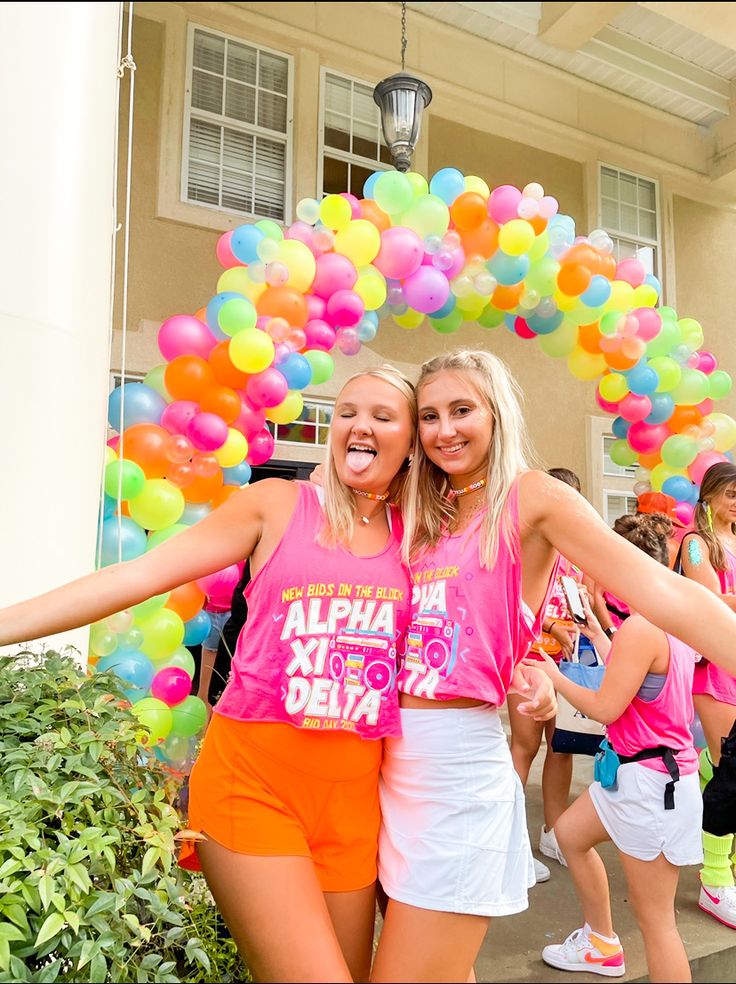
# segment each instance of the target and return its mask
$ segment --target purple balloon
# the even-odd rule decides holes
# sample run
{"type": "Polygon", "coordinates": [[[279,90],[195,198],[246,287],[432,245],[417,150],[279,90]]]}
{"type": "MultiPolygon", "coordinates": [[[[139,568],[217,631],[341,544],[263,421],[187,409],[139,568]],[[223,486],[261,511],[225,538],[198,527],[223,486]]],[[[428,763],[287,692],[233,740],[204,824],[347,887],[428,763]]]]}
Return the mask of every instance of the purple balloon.
{"type": "Polygon", "coordinates": [[[206,360],[217,342],[207,326],[193,316],[184,314],[171,316],[162,324],[158,334],[158,346],[164,358],[168,361],[185,354],[196,355],[206,360]]]}
{"type": "Polygon", "coordinates": [[[440,309],[448,299],[450,292],[450,287],[446,277],[442,272],[430,266],[421,266],[418,270],[404,280],[402,285],[405,302],[412,308],[421,313],[430,314],[440,309]]]}
{"type": "Polygon", "coordinates": [[[195,415],[188,424],[186,434],[193,446],[199,450],[207,452],[216,450],[224,444],[228,436],[228,426],[217,414],[202,412],[195,415]]]}

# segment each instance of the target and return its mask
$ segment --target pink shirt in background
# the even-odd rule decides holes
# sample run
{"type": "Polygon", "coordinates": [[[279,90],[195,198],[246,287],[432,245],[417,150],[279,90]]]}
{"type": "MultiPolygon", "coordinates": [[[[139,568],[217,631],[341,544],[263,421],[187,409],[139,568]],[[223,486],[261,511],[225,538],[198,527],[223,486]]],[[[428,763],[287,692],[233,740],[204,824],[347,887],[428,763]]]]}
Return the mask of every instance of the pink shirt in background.
{"type": "MultiPolygon", "coordinates": [[[[662,745],[675,751],[681,775],[687,775],[698,770],[698,754],[694,747],[692,734],[689,726],[694,714],[691,690],[697,656],[693,650],[678,639],[667,634],[670,656],[664,687],[653,701],[643,701],[636,695],[621,716],[607,727],[607,736],[610,744],[620,755],[632,755],[641,750],[662,745]]],[[[659,772],[668,772],[662,759],[654,758],[641,761],[641,765],[659,772]]],[[[608,660],[615,659],[615,642],[608,660]]]]}
{"type": "Polygon", "coordinates": [[[392,509],[392,530],[385,548],[374,556],[358,557],[344,547],[326,548],[316,541],[325,518],[316,487],[300,481],[296,507],[283,536],[268,561],[247,586],[248,619],[239,637],[229,680],[215,712],[243,721],[287,722],[299,728],[353,732],[365,739],[400,735],[396,673],[397,649],[409,619],[410,583],[400,559],[401,523],[397,512],[392,509]]]}
{"type": "Polygon", "coordinates": [[[523,659],[540,630],[546,599],[535,618],[523,602],[521,591],[521,567],[519,553],[518,480],[510,491],[505,508],[511,519],[512,541],[510,545],[500,538],[496,563],[490,571],[482,567],[479,555],[480,527],[484,512],[479,513],[468,529],[456,535],[445,535],[435,548],[424,553],[412,563],[412,620],[407,633],[405,651],[401,654],[398,681],[399,690],[416,696],[439,700],[466,697],[486,701],[497,706],[504,703],[515,666],[523,659]]]}
{"type": "MultiPolygon", "coordinates": [[[[693,694],[706,694],[723,703],[736,705],[736,678],[725,670],[705,660],[703,660],[695,666],[693,689],[693,694]]],[[[736,556],[724,547],[724,551],[727,565],[725,570],[717,570],[721,594],[736,595],[736,556]]],[[[688,549],[689,540],[683,545],[683,549],[688,549]]],[[[701,550],[707,550],[706,546],[701,542],[701,550]]]]}

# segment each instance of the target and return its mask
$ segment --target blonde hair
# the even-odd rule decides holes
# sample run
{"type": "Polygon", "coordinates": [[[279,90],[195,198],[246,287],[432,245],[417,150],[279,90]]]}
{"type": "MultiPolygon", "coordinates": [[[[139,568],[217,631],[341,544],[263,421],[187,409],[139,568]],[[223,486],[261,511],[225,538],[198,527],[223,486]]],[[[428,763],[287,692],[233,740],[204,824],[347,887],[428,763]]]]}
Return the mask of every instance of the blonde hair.
{"type": "MultiPolygon", "coordinates": [[[[488,509],[481,525],[480,558],[482,566],[490,569],[495,562],[500,536],[512,550],[517,550],[510,517],[505,512],[506,501],[512,485],[519,474],[529,468],[532,454],[523,417],[521,390],[504,363],[495,356],[483,351],[457,350],[428,361],[422,366],[416,388],[417,398],[424,384],[438,373],[448,371],[466,374],[492,414],[493,426],[488,458],[486,485],[482,491],[488,509]]],[[[406,490],[403,510],[405,533],[403,552],[405,562],[422,551],[435,546],[444,532],[453,526],[458,516],[457,500],[447,496],[451,488],[447,474],[428,459],[417,434],[413,461],[406,490]]]]}
{"type": "MultiPolygon", "coordinates": [[[[325,523],[318,538],[322,545],[332,547],[339,543],[347,546],[352,538],[357,510],[354,494],[341,480],[337,473],[332,446],[332,428],[330,428],[326,445],[327,453],[324,482],[325,504],[325,523]]],[[[367,377],[378,379],[395,387],[407,399],[412,425],[412,440],[416,432],[417,418],[416,394],[412,383],[401,372],[390,365],[385,364],[374,368],[358,372],[347,379],[340,391],[356,379],[367,377]]],[[[391,483],[389,501],[400,505],[402,499],[408,467],[408,460],[391,483]]]]}
{"type": "MultiPolygon", "coordinates": [[[[718,570],[725,570],[727,565],[725,553],[722,544],[713,529],[710,500],[731,485],[736,485],[736,465],[729,462],[721,462],[710,467],[705,473],[701,482],[699,497],[694,513],[694,529],[704,540],[708,548],[710,561],[713,567],[718,570]]],[[[736,533],[736,524],[731,524],[732,533],[736,533]]]]}

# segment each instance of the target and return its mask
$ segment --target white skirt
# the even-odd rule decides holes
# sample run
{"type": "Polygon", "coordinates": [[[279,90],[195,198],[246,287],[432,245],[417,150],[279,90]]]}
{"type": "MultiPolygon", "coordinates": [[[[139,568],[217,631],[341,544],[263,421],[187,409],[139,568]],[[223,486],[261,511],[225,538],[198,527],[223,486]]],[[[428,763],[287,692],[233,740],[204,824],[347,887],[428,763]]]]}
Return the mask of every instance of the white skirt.
{"type": "Polygon", "coordinates": [[[509,747],[497,710],[487,705],[469,709],[401,709],[402,739],[386,739],[380,786],[382,822],[379,844],[379,879],[389,898],[424,909],[499,917],[522,911],[528,907],[527,890],[535,884],[533,862],[526,822],[524,792],[512,764],[509,747]]]}
{"type": "Polygon", "coordinates": [[[588,788],[591,799],[601,822],[616,847],[623,853],[642,861],[652,861],[662,854],[674,866],[702,864],[703,856],[701,833],[702,821],[702,799],[697,772],[682,777],[674,786],[674,810],[664,810],[664,789],[670,778],[669,774],[656,771],[638,762],[620,765],[617,775],[617,789],[604,788],[596,781],[588,788]]]}

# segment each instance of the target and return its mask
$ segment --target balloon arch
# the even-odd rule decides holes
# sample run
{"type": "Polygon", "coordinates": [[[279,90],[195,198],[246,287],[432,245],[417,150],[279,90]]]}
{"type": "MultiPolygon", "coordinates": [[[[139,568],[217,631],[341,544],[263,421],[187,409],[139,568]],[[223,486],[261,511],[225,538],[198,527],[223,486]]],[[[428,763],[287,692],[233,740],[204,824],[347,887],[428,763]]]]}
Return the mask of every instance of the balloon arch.
{"type": "MultiPolygon", "coordinates": [[[[572,217],[558,213],[558,202],[539,185],[490,187],[480,178],[444,167],[428,183],[420,173],[376,172],[366,181],[363,200],[348,193],[300,201],[295,222],[285,229],[269,219],[241,226],[220,236],[216,252],[223,269],[213,298],[195,314],[176,314],[162,324],[157,341],[165,363],[151,370],[143,382],[128,382],[110,395],[109,423],[120,434],[107,447],[101,564],[134,558],[198,520],[249,481],[251,468],[270,459],[275,444],[266,422],[287,424],[301,417],[304,388],[325,382],[333,373],[332,349],[353,356],[376,336],[381,318],[388,316],[403,330],[417,329],[427,317],[434,331],[449,335],[467,321],[492,329],[502,326],[554,358],[565,359],[573,377],[596,382],[598,405],[613,416],[611,459],[621,466],[640,465],[639,486],[673,495],[681,522],[690,522],[702,474],[736,445],[736,421],[712,407],[731,390],[732,380],[703,346],[701,324],[659,304],[661,284],[637,259],[614,260],[612,240],[603,229],[578,237],[572,217]]],[[[189,760],[192,740],[205,724],[206,708],[190,691],[193,662],[187,647],[201,643],[209,632],[209,616],[201,609],[206,597],[229,601],[239,573],[235,566],[98,622],[91,630],[91,662],[121,676],[136,713],[149,730],[158,755],[176,767],[189,760]]]]}

